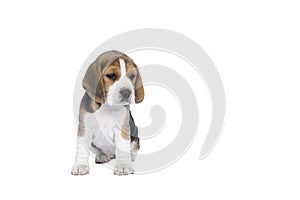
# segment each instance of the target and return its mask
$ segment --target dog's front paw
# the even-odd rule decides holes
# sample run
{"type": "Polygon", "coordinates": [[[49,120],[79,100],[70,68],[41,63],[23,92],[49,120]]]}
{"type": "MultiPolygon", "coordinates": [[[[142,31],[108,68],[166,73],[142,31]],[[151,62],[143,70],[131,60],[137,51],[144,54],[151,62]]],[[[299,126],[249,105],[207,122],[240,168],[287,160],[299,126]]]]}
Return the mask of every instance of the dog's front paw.
{"type": "Polygon", "coordinates": [[[125,175],[132,174],[134,173],[133,166],[130,164],[117,164],[115,167],[114,171],[114,175],[118,175],[120,176],[125,175]]]}
{"type": "Polygon", "coordinates": [[[74,164],[73,169],[72,167],[71,174],[74,175],[84,175],[89,174],[89,167],[88,165],[78,164],[74,164]]]}

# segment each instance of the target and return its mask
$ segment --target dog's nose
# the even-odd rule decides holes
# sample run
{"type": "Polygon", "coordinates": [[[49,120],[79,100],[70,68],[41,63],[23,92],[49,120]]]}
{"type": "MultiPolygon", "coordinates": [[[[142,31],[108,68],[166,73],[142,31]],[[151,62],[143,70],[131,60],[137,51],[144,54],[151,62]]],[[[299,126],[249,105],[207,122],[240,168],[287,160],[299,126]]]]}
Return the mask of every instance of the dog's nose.
{"type": "Polygon", "coordinates": [[[128,89],[123,89],[121,90],[120,91],[120,92],[123,98],[129,98],[132,92],[128,89]]]}

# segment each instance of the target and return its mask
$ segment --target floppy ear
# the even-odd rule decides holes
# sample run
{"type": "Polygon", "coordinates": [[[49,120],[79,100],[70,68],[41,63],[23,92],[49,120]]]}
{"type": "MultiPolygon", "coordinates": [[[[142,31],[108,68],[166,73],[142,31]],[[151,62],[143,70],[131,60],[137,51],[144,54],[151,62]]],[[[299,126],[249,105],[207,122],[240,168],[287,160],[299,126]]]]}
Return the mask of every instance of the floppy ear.
{"type": "Polygon", "coordinates": [[[136,64],[132,61],[132,62],[136,69],[137,73],[136,80],[134,88],[135,88],[135,102],[138,103],[142,102],[144,98],[144,91],[143,84],[140,73],[136,64]]]}
{"type": "Polygon", "coordinates": [[[89,67],[87,70],[82,83],[83,88],[84,88],[90,97],[94,100],[99,103],[104,103],[104,99],[102,87],[101,72],[99,69],[98,64],[98,59],[96,59],[89,67]]]}

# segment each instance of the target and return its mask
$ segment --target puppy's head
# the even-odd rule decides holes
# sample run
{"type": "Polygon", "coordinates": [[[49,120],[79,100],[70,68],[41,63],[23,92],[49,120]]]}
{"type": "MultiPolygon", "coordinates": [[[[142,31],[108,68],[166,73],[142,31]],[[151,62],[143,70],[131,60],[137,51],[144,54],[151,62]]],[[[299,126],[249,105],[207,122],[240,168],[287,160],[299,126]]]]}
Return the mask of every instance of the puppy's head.
{"type": "Polygon", "coordinates": [[[102,54],[91,64],[86,72],[85,76],[83,80],[83,88],[87,91],[88,95],[98,103],[113,105],[127,105],[134,102],[139,103],[143,100],[144,96],[144,91],[141,77],[137,67],[135,63],[126,55],[120,52],[116,51],[110,51],[102,54]]]}

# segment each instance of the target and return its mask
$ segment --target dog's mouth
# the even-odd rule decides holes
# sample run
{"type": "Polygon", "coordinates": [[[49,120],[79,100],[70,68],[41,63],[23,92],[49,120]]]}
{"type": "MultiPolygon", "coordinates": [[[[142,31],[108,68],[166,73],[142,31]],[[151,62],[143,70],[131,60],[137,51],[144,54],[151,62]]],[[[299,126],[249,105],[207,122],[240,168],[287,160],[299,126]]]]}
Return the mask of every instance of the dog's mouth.
{"type": "Polygon", "coordinates": [[[127,98],[122,97],[118,99],[120,100],[116,100],[112,102],[106,102],[106,104],[111,105],[128,105],[133,103],[133,101],[131,97],[131,96],[127,98]]]}
{"type": "Polygon", "coordinates": [[[125,105],[127,105],[131,103],[131,96],[128,98],[121,98],[120,104],[125,105]]]}

